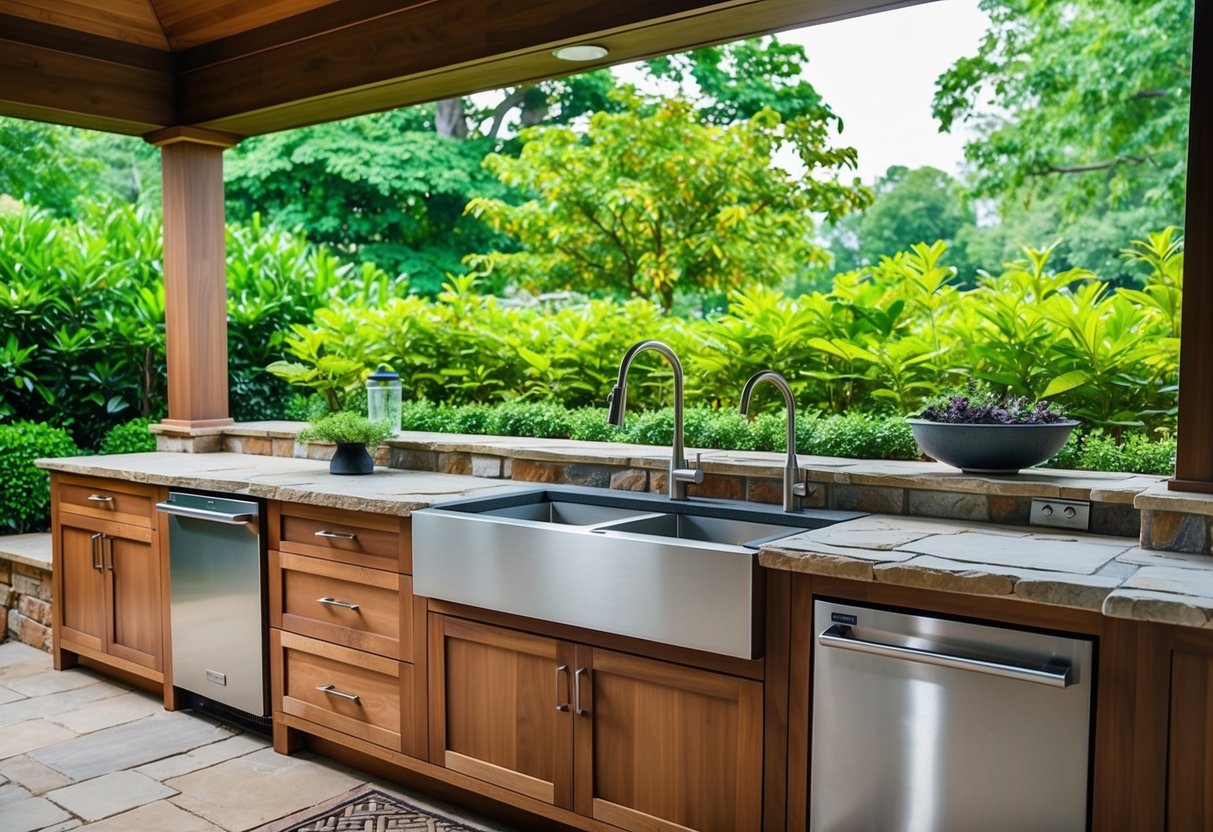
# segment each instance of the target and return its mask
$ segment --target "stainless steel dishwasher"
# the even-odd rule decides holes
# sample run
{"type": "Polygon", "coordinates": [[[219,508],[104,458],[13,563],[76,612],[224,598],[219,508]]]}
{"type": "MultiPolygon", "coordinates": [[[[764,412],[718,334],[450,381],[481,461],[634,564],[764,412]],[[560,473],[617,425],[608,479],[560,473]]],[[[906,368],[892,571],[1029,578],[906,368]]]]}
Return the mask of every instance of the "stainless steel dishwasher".
{"type": "Polygon", "coordinates": [[[168,501],[156,505],[169,521],[169,537],[171,642],[173,685],[201,697],[202,702],[190,701],[196,707],[212,700],[254,717],[268,716],[266,623],[264,578],[266,558],[260,531],[261,507],[258,502],[183,492],[170,492],[168,501]]]}
{"type": "Polygon", "coordinates": [[[1091,640],[819,600],[814,605],[814,634],[810,827],[813,832],[999,832],[1069,832],[1088,829],[1088,778],[1093,646],[1091,640]]]}

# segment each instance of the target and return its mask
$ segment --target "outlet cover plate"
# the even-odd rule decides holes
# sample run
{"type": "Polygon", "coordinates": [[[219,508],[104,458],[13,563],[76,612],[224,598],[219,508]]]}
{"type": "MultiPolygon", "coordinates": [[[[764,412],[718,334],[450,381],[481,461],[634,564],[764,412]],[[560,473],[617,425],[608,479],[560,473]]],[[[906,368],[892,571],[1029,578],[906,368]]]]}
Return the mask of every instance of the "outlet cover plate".
{"type": "Polygon", "coordinates": [[[1030,516],[1030,525],[1086,531],[1090,525],[1090,503],[1086,501],[1034,498],[1032,502],[1030,516]]]}

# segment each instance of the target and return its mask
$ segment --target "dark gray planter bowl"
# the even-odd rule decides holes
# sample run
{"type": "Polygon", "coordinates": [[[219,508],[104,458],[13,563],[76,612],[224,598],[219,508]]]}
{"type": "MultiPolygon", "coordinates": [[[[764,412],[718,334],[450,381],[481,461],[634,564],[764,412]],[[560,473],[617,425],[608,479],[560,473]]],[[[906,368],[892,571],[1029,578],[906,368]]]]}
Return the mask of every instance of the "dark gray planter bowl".
{"type": "Polygon", "coordinates": [[[365,444],[361,443],[337,443],[336,451],[330,461],[330,473],[337,475],[364,475],[373,473],[373,461],[365,444]]]}
{"type": "Polygon", "coordinates": [[[956,424],[909,418],[908,422],[915,440],[927,456],[968,473],[997,474],[1012,474],[1045,461],[1060,451],[1078,421],[1066,420],[1049,424],[956,424]]]}

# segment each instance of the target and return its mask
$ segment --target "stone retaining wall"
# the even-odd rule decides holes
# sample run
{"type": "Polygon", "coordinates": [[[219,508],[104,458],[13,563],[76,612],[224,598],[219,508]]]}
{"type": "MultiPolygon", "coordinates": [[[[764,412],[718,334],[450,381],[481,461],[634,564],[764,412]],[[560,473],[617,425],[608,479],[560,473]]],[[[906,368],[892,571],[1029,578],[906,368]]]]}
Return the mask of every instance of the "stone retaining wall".
{"type": "Polygon", "coordinates": [[[0,614],[4,615],[6,636],[34,647],[49,651],[52,643],[51,624],[51,570],[9,560],[0,551],[0,614]]]}

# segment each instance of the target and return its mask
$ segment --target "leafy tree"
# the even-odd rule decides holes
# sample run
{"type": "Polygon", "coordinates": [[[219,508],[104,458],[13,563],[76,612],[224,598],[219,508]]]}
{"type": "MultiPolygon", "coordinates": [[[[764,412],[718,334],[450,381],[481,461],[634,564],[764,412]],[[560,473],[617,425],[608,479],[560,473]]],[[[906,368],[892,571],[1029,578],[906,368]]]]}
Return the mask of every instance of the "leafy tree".
{"type": "Polygon", "coordinates": [[[247,139],[230,152],[226,174],[229,217],[240,222],[261,211],[276,225],[302,228],[312,241],[329,245],[353,260],[375,262],[392,272],[413,275],[417,280],[413,287],[431,293],[439,288],[443,273],[460,270],[460,258],[468,251],[485,244],[490,237],[480,223],[463,215],[464,206],[474,195],[503,193],[495,179],[481,168],[481,161],[491,147],[485,140],[461,141],[440,136],[434,131],[432,112],[422,108],[411,108],[247,139]]]}
{"type": "Polygon", "coordinates": [[[765,108],[775,110],[785,121],[803,115],[819,120],[836,120],[841,129],[841,122],[802,73],[808,61],[803,46],[781,42],[774,36],[708,47],[646,61],[646,71],[654,78],[676,81],[685,88],[692,81],[698,90],[684,90],[684,94],[696,93],[707,100],[697,105],[706,122],[724,125],[750,118],[765,108]]]}
{"type": "Polygon", "coordinates": [[[1192,41],[1192,0],[980,0],[992,23],[975,56],[960,59],[938,79],[933,111],[945,132],[960,122],[973,122],[978,136],[966,145],[966,156],[975,166],[975,190],[984,195],[1016,194],[1025,197],[1057,195],[1068,218],[1106,201],[1112,208],[1139,200],[1167,206],[1166,214],[1176,217],[1182,208],[1185,178],[1192,41]]]}
{"type": "Polygon", "coordinates": [[[975,217],[962,184],[948,174],[933,167],[910,169],[904,166],[892,166],[873,186],[875,197],[871,206],[862,214],[853,214],[843,218],[832,232],[831,248],[835,271],[848,271],[863,265],[873,265],[917,242],[932,243],[941,239],[950,245],[949,259],[963,278],[968,278],[971,269],[959,247],[955,244],[962,229],[973,224],[975,217]]]}
{"type": "Polygon", "coordinates": [[[95,174],[99,167],[97,161],[70,153],[69,134],[65,128],[38,122],[9,118],[0,118],[0,192],[27,203],[40,206],[61,215],[70,214],[74,200],[81,192],[80,180],[95,174]]]}
{"type": "Polygon", "coordinates": [[[751,281],[773,283],[810,261],[823,261],[825,252],[812,242],[813,211],[834,218],[866,205],[870,195],[864,188],[839,181],[839,173],[856,162],[854,149],[827,147],[827,122],[801,117],[785,122],[774,110],[764,109],[750,119],[724,127],[710,124],[685,100],[666,100],[650,113],[641,97],[628,93],[624,113],[596,113],[584,135],[563,127],[524,130],[521,157],[491,155],[484,164],[507,185],[536,195],[518,206],[491,197],[472,200],[467,210],[518,241],[522,251],[493,251],[470,259],[479,272],[508,278],[537,289],[574,289],[593,293],[653,297],[669,312],[676,290],[725,291],[751,281]],[[794,146],[808,173],[798,177],[772,165],[772,154],[784,141],[794,146]]]}

